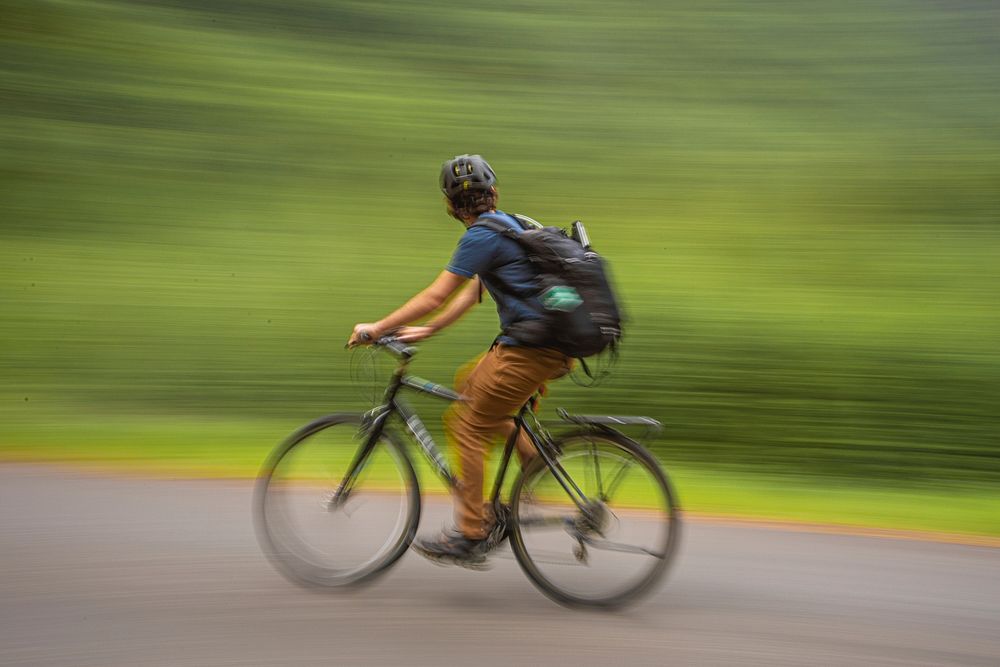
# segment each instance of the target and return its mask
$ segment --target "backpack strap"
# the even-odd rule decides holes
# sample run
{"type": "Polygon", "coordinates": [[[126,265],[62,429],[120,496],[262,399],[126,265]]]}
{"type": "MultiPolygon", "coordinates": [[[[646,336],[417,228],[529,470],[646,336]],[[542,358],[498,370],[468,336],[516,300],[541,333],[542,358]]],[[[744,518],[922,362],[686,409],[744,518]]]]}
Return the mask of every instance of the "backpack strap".
{"type": "Polygon", "coordinates": [[[518,222],[524,230],[535,229],[540,229],[544,226],[537,221],[527,216],[520,214],[515,213],[511,214],[508,214],[518,222]]]}
{"type": "MultiPolygon", "coordinates": [[[[519,232],[497,220],[484,214],[478,218],[476,222],[472,224],[469,228],[476,227],[483,227],[489,229],[502,235],[514,239],[518,236],[519,232]]],[[[523,230],[524,226],[519,216],[511,215],[518,224],[523,230]]]]}
{"type": "MultiPolygon", "coordinates": [[[[468,228],[477,227],[483,227],[491,230],[501,235],[516,241],[519,233],[509,226],[491,217],[487,214],[483,214],[468,228]]],[[[510,286],[505,284],[498,276],[494,276],[494,279],[502,283],[509,290],[510,286]]],[[[478,302],[482,303],[482,285],[478,297],[478,302]]],[[[521,220],[516,216],[511,215],[520,226],[521,220]]]]}
{"type": "Polygon", "coordinates": [[[469,229],[476,227],[483,227],[491,230],[505,236],[513,238],[517,236],[517,232],[510,227],[496,220],[484,218],[479,218],[474,224],[470,225],[469,229]]]}
{"type": "MultiPolygon", "coordinates": [[[[523,247],[519,239],[520,231],[525,231],[525,226],[521,219],[522,217],[533,222],[529,217],[507,214],[512,217],[521,229],[519,232],[510,226],[503,223],[487,214],[483,214],[468,228],[479,227],[483,227],[492,230],[500,235],[513,240],[517,242],[519,246],[523,247]]],[[[503,286],[504,289],[512,294],[518,294],[518,290],[514,290],[508,283],[495,274],[491,277],[503,286]]],[[[479,304],[482,302],[482,287],[478,297],[479,304]]],[[[528,296],[523,294],[519,296],[528,296]]]]}

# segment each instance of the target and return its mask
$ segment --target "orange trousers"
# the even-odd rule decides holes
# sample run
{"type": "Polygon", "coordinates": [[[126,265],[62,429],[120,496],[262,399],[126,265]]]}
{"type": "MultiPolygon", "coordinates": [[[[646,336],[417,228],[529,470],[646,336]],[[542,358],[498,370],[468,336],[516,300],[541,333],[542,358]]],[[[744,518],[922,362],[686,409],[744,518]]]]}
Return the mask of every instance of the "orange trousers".
{"type": "MultiPolygon", "coordinates": [[[[451,450],[458,453],[460,484],[455,496],[455,520],[460,531],[469,539],[483,539],[487,534],[492,520],[484,503],[484,477],[485,459],[492,442],[501,437],[506,441],[514,427],[511,417],[546,381],[565,375],[570,369],[571,358],[555,350],[502,345],[497,345],[477,360],[461,368],[456,375],[456,390],[464,399],[453,404],[445,414],[445,428],[451,450]]],[[[515,445],[522,463],[536,455],[534,446],[523,432],[515,445]]]]}

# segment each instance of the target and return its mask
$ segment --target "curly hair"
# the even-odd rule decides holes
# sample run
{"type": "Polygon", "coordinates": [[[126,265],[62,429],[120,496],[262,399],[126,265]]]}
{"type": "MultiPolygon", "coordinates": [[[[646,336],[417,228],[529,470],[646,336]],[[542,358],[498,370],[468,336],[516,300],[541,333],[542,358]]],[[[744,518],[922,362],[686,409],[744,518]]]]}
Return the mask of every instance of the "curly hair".
{"type": "Polygon", "coordinates": [[[494,187],[487,191],[472,191],[460,194],[450,200],[450,211],[452,215],[460,220],[464,217],[474,218],[496,208],[498,193],[494,187]]]}

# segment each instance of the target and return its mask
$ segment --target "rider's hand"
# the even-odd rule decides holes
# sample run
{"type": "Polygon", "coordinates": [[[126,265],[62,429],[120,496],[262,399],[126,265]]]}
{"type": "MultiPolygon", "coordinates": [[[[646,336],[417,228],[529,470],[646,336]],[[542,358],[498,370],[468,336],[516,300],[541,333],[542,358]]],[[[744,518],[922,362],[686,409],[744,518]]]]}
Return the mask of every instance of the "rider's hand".
{"type": "Polygon", "coordinates": [[[410,343],[416,342],[427,338],[433,335],[436,331],[435,327],[425,326],[407,326],[399,329],[396,335],[397,339],[403,342],[410,343]]]}
{"type": "Polygon", "coordinates": [[[375,323],[360,323],[355,325],[353,332],[348,342],[348,346],[351,347],[370,344],[377,340],[380,334],[375,323]]]}

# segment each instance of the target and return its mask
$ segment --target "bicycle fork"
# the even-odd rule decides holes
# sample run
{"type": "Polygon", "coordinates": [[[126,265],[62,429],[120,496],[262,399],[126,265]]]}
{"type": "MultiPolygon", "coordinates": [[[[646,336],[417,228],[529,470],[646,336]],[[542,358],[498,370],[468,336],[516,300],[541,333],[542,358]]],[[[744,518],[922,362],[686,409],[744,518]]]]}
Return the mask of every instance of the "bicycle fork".
{"type": "Polygon", "coordinates": [[[392,411],[390,405],[382,405],[371,410],[362,416],[362,422],[358,435],[366,438],[356,453],[346,473],[335,490],[326,503],[326,510],[331,511],[344,505],[350,496],[353,487],[382,434],[385,422],[392,411]]]}

